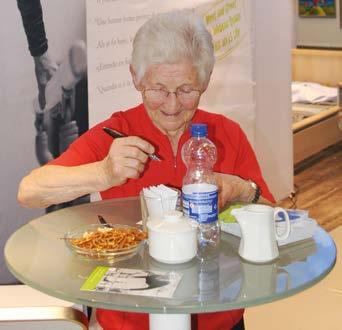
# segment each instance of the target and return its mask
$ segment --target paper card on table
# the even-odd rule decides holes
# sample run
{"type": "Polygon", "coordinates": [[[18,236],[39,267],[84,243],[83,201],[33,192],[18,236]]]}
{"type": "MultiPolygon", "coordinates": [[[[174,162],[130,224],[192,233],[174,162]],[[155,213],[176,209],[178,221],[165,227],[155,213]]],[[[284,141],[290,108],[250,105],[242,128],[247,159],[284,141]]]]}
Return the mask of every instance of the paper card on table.
{"type": "Polygon", "coordinates": [[[89,291],[114,293],[135,295],[156,297],[171,298],[175,290],[181,279],[181,274],[172,271],[170,272],[165,272],[145,270],[99,266],[95,268],[88,278],[81,287],[81,290],[89,291]]]}
{"type": "MultiPolygon", "coordinates": [[[[291,220],[291,230],[290,234],[288,238],[284,240],[278,240],[278,246],[283,246],[292,243],[304,240],[312,237],[315,231],[318,227],[317,223],[314,219],[308,218],[306,219],[295,219],[291,220]]],[[[240,227],[238,223],[226,223],[220,220],[220,226],[222,231],[236,236],[241,237],[241,231],[240,227]]],[[[283,232],[284,228],[284,221],[276,221],[276,227],[279,232],[283,232]]]]}

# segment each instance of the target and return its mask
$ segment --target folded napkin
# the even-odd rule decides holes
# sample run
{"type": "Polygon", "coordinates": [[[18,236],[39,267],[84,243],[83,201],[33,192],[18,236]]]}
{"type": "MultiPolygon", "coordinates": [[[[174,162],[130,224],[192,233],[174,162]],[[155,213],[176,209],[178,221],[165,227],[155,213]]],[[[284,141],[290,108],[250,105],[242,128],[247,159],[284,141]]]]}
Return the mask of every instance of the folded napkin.
{"type": "Polygon", "coordinates": [[[179,192],[175,189],[170,188],[162,184],[148,187],[143,189],[143,193],[148,213],[150,217],[158,216],[162,216],[166,212],[176,210],[177,204],[178,202],[179,192]]]}

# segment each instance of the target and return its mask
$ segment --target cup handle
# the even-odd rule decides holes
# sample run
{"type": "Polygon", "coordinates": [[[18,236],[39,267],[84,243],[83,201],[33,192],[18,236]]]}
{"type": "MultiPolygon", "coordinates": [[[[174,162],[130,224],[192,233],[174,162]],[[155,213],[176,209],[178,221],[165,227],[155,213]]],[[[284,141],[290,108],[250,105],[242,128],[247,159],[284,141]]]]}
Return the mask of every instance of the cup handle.
{"type": "Polygon", "coordinates": [[[285,231],[280,235],[278,235],[276,228],[275,230],[276,239],[283,240],[287,239],[290,233],[291,227],[291,226],[288,214],[287,213],[284,209],[279,207],[275,207],[274,210],[274,226],[275,224],[275,219],[277,214],[279,213],[283,213],[285,218],[285,231]]]}

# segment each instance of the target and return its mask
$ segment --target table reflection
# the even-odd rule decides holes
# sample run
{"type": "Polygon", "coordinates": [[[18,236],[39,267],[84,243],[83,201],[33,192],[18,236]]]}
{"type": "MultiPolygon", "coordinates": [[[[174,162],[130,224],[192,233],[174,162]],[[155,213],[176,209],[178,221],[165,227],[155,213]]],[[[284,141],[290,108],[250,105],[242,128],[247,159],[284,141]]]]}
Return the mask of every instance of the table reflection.
{"type": "Polygon", "coordinates": [[[8,267],[19,280],[45,293],[81,304],[109,309],[155,313],[192,313],[227,310],[251,306],[287,297],[316,283],[328,273],[335,264],[336,250],[333,240],[324,230],[318,227],[312,239],[280,247],[280,255],[275,261],[267,264],[254,264],[243,260],[238,254],[239,238],[225,233],[221,237],[220,252],[217,258],[201,262],[195,258],[187,263],[175,265],[162,264],[150,257],[146,246],[132,258],[115,263],[114,267],[158,271],[173,271],[182,274],[182,278],[172,298],[135,296],[126,294],[83,291],[79,289],[96,266],[103,265],[101,261],[82,260],[72,253],[59,238],[73,228],[96,222],[97,215],[101,214],[112,222],[130,224],[135,224],[140,218],[139,200],[133,199],[114,200],[82,205],[49,213],[28,223],[13,234],[7,242],[4,251],[8,267]]]}

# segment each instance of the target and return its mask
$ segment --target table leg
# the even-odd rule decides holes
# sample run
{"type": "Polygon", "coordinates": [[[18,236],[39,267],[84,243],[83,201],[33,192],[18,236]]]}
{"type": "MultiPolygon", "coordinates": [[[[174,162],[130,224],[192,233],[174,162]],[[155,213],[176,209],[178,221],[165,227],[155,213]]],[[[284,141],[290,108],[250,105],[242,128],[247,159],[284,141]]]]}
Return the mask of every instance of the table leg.
{"type": "Polygon", "coordinates": [[[149,320],[150,330],[190,330],[191,328],[191,318],[190,314],[149,314],[149,320]]]}

